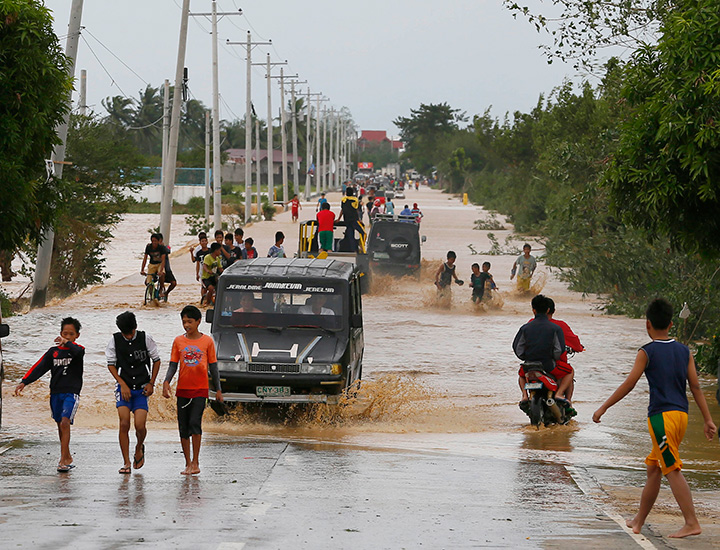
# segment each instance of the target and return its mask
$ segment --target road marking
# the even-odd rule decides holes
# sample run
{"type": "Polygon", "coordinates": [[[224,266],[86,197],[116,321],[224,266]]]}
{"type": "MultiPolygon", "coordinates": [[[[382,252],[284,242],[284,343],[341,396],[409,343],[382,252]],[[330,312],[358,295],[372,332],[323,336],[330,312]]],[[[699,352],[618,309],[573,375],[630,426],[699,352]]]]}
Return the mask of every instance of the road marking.
{"type": "Polygon", "coordinates": [[[219,544],[216,550],[242,550],[245,546],[245,542],[224,542],[219,544]]]}
{"type": "MultiPolygon", "coordinates": [[[[624,519],[619,514],[607,510],[595,501],[596,506],[608,517],[620,526],[624,532],[630,536],[639,546],[647,550],[657,550],[657,547],[643,535],[633,533],[631,529],[627,526],[624,519]]],[[[601,488],[595,483],[584,476],[580,470],[572,466],[564,466],[581,491],[586,495],[593,498],[593,496],[603,492],[601,488]]]]}

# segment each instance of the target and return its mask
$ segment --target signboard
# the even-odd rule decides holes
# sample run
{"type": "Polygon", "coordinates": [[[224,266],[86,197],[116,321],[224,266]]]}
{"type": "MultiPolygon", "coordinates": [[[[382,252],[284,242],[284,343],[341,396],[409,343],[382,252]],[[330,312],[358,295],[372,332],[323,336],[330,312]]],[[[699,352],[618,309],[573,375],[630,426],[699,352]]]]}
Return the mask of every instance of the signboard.
{"type": "Polygon", "coordinates": [[[368,170],[372,171],[374,166],[372,162],[359,162],[357,166],[359,171],[360,170],[368,170]]]}

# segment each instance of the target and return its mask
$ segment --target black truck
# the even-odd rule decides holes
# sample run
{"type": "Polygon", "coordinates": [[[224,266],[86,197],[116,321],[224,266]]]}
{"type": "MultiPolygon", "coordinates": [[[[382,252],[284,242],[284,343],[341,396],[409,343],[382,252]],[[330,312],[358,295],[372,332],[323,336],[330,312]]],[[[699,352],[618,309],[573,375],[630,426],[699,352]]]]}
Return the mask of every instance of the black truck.
{"type": "MultiPolygon", "coordinates": [[[[360,279],[357,267],[351,263],[329,259],[283,258],[260,258],[238,261],[223,272],[218,281],[215,309],[207,310],[206,321],[212,324],[211,332],[216,344],[219,373],[225,402],[304,403],[337,403],[342,394],[353,389],[361,378],[364,343],[360,279]]],[[[215,389],[211,387],[210,398],[214,401],[215,389]]]]}
{"type": "Polygon", "coordinates": [[[414,216],[379,214],[373,220],[369,233],[367,248],[367,254],[370,273],[388,273],[396,275],[419,274],[421,263],[421,242],[425,242],[425,237],[420,237],[418,224],[414,216]]]}

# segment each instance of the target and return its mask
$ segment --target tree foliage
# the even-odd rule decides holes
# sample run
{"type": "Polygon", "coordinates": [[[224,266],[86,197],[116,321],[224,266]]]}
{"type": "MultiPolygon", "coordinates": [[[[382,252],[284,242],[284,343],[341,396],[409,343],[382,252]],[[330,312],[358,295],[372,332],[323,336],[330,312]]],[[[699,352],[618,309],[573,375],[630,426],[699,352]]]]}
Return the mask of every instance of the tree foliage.
{"type": "Polygon", "coordinates": [[[662,27],[662,36],[657,45],[644,47],[637,52],[626,69],[623,95],[632,111],[623,124],[620,145],[606,179],[614,207],[628,223],[644,228],[650,236],[660,234],[670,239],[673,245],[692,252],[698,251],[711,256],[720,256],[720,216],[720,187],[720,61],[720,13],[716,2],[709,0],[685,0],[668,16],[662,27]]]}
{"type": "MultiPolygon", "coordinates": [[[[67,160],[73,163],[66,167],[63,174],[65,197],[58,205],[50,283],[50,293],[54,296],[65,296],[91,285],[101,283],[108,275],[104,271],[103,253],[112,235],[111,231],[125,210],[124,191],[146,178],[141,169],[143,157],[139,154],[128,136],[115,125],[95,118],[72,115],[68,135],[67,160]]],[[[31,247],[27,252],[30,257],[34,257],[35,249],[31,247]]]]}
{"type": "Polygon", "coordinates": [[[616,46],[632,50],[654,41],[659,22],[678,0],[552,0],[553,8],[539,8],[535,9],[515,0],[503,0],[504,6],[515,16],[525,17],[539,31],[546,31],[551,36],[552,44],[540,46],[550,63],[555,59],[574,63],[575,68],[592,69],[596,67],[599,52],[607,47],[616,46]]]}
{"type": "Polygon", "coordinates": [[[445,146],[445,140],[459,129],[459,123],[465,122],[468,118],[458,109],[453,109],[446,103],[440,104],[421,104],[418,109],[411,109],[411,117],[399,117],[392,122],[399,128],[406,149],[405,156],[411,161],[417,170],[427,173],[441,160],[445,157],[445,153],[449,152],[445,146]]]}
{"type": "Polygon", "coordinates": [[[5,0],[0,5],[0,206],[0,217],[4,226],[0,236],[0,250],[12,252],[28,239],[38,240],[41,232],[53,222],[53,205],[59,200],[62,190],[57,181],[46,177],[45,160],[50,158],[52,148],[58,141],[55,129],[69,109],[69,100],[72,84],[68,70],[69,64],[52,29],[52,20],[49,10],[39,0],[5,0]]]}

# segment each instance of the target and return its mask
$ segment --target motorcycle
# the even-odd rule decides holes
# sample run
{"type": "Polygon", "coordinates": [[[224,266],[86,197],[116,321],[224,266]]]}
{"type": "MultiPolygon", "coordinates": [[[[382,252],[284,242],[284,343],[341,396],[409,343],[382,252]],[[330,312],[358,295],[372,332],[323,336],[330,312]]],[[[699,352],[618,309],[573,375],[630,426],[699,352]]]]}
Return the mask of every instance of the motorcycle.
{"type": "Polygon", "coordinates": [[[532,425],[539,429],[540,424],[547,426],[555,424],[567,424],[574,415],[569,402],[563,398],[554,398],[558,388],[558,383],[555,377],[545,371],[541,362],[531,362],[527,361],[521,365],[525,374],[526,380],[525,388],[528,393],[529,400],[521,402],[520,407],[529,417],[532,425]]]}

